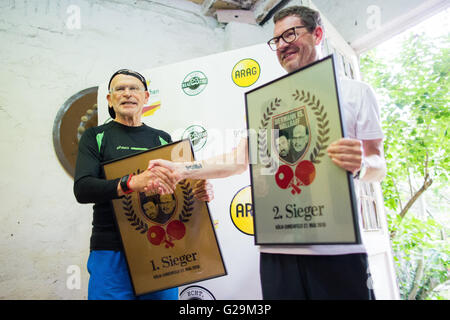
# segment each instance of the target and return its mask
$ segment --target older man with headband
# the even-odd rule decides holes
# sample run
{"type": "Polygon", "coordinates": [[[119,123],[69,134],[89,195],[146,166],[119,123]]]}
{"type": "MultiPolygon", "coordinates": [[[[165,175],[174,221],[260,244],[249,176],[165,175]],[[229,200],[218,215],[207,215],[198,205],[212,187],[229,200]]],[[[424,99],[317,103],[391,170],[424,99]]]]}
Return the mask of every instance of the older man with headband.
{"type": "MultiPolygon", "coordinates": [[[[111,76],[108,87],[109,91],[106,97],[110,114],[114,121],[86,130],[80,140],[74,180],[74,194],[79,203],[94,203],[92,233],[90,243],[90,254],[88,262],[88,270],[90,274],[88,293],[88,299],[163,299],[178,300],[178,288],[160,291],[138,297],[134,295],[128,270],[122,248],[119,232],[114,221],[113,213],[112,200],[133,192],[146,192],[149,185],[163,195],[173,193],[179,177],[169,169],[160,167],[145,171],[136,175],[128,174],[121,178],[110,180],[106,180],[100,163],[132,155],[142,150],[154,148],[172,141],[168,133],[148,126],[141,121],[142,110],[149,97],[146,80],[140,73],[126,69],[121,69],[111,76]]],[[[212,191],[204,181],[199,187],[194,189],[194,195],[202,200],[209,200],[212,196],[212,191]]]]}

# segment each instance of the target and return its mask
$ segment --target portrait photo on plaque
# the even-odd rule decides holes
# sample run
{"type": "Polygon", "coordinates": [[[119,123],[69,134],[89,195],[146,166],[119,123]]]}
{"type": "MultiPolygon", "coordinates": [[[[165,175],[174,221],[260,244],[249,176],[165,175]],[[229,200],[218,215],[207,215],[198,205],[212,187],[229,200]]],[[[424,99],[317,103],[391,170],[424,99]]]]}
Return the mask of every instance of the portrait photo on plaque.
{"type": "Polygon", "coordinates": [[[274,80],[245,94],[250,163],[250,175],[252,183],[252,198],[254,218],[255,241],[256,245],[323,244],[352,244],[361,243],[358,224],[357,207],[352,175],[333,163],[326,150],[330,143],[346,136],[345,132],[342,109],[339,100],[339,83],[336,73],[334,56],[330,55],[303,68],[274,80]]]}
{"type": "MultiPolygon", "coordinates": [[[[174,193],[164,195],[141,192],[134,192],[113,201],[114,215],[120,234],[135,294],[139,295],[226,275],[227,274],[209,210],[206,202],[196,199],[193,194],[193,188],[196,180],[185,179],[179,182],[174,193]]],[[[162,159],[174,161],[195,161],[190,140],[186,139],[162,146],[124,158],[102,164],[107,179],[115,179],[131,173],[136,175],[146,170],[151,159],[162,159]]]]}

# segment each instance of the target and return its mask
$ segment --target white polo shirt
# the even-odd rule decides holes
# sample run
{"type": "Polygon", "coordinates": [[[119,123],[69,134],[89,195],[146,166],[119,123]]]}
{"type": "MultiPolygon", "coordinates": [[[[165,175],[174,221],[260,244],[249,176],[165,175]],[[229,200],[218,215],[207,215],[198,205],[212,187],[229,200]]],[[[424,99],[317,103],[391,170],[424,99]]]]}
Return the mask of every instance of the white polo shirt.
{"type": "MultiPolygon", "coordinates": [[[[381,139],[384,137],[381,126],[380,112],[373,89],[368,84],[361,82],[346,78],[340,78],[340,85],[341,101],[344,112],[344,120],[346,125],[347,137],[356,139],[365,140],[381,139]]],[[[306,246],[296,245],[260,246],[260,252],[267,253],[304,255],[337,255],[357,253],[367,253],[364,244],[354,245],[312,245],[306,246]]],[[[361,214],[358,213],[360,230],[361,231],[362,221],[361,214]]],[[[356,179],[355,184],[355,190],[357,196],[358,184],[356,179]]],[[[358,211],[360,207],[358,200],[358,211]]]]}

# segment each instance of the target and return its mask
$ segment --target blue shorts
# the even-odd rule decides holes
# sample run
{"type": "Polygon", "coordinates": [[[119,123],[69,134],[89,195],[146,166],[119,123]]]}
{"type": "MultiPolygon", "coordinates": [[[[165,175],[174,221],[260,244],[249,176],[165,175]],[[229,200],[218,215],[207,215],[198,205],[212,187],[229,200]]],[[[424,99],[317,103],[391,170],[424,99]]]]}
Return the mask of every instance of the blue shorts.
{"type": "Polygon", "coordinates": [[[88,290],[88,299],[91,300],[178,300],[178,288],[174,288],[155,292],[135,297],[125,258],[122,251],[96,250],[91,252],[88,260],[87,267],[90,276],[88,290]]]}

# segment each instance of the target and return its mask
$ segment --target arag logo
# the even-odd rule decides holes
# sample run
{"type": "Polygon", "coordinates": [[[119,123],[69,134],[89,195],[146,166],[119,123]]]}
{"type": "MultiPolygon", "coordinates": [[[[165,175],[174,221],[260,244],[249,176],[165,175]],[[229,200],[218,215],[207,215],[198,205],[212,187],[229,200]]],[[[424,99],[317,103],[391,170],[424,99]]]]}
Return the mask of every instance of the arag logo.
{"type": "Polygon", "coordinates": [[[233,82],[237,85],[241,87],[248,87],[252,85],[259,79],[260,73],[260,67],[257,61],[250,59],[243,59],[237,63],[234,67],[232,71],[232,76],[233,82]]]}
{"type": "Polygon", "coordinates": [[[190,125],[184,132],[182,136],[182,140],[183,139],[189,138],[191,140],[193,148],[195,152],[201,150],[206,143],[207,142],[208,134],[206,129],[199,125],[190,125]]]}
{"type": "Polygon", "coordinates": [[[184,78],[184,79],[181,85],[181,87],[185,94],[190,95],[188,96],[193,96],[197,95],[203,91],[208,83],[208,79],[204,73],[200,71],[194,71],[190,73],[184,78]]]}
{"type": "Polygon", "coordinates": [[[254,235],[253,214],[253,208],[251,194],[251,187],[247,186],[239,190],[233,198],[230,207],[230,212],[231,218],[235,227],[245,234],[250,235],[254,235]]]}

